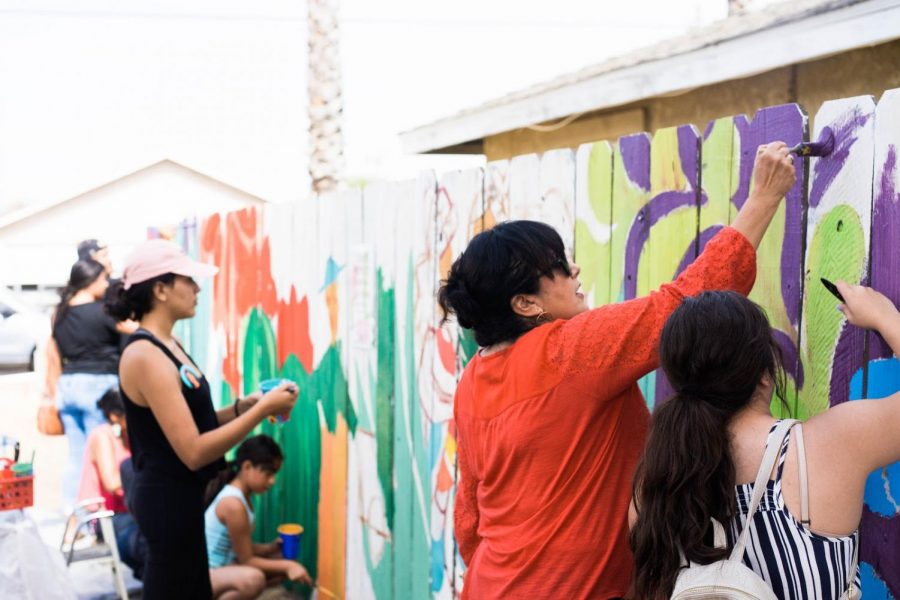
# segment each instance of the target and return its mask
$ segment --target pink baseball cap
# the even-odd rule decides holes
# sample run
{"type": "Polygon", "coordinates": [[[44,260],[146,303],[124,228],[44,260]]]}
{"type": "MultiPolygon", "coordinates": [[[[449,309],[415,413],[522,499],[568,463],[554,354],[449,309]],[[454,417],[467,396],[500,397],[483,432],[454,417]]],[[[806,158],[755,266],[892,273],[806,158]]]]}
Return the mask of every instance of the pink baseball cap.
{"type": "Polygon", "coordinates": [[[188,256],[182,247],[171,241],[160,239],[154,239],[143,243],[134,250],[127,260],[123,275],[123,286],[126,290],[135,285],[161,275],[172,273],[193,278],[202,278],[214,276],[220,270],[214,265],[198,262],[188,256]]]}

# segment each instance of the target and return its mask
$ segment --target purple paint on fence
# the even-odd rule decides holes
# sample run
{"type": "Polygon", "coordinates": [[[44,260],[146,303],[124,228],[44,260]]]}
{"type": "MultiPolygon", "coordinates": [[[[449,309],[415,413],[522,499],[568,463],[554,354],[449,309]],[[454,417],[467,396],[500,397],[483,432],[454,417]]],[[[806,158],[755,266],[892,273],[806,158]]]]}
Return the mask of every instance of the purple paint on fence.
{"type": "Polygon", "coordinates": [[[700,149],[699,139],[693,127],[689,125],[678,126],[677,132],[678,148],[682,170],[691,188],[695,187],[698,180],[699,157],[700,149]]]}
{"type": "Polygon", "coordinates": [[[835,145],[833,152],[828,156],[817,159],[815,165],[809,199],[810,207],[816,207],[844,165],[850,153],[850,150],[857,140],[857,131],[865,125],[873,113],[861,113],[859,106],[854,106],[850,111],[841,115],[829,125],[834,133],[835,145]]]}
{"type": "MultiPolygon", "coordinates": [[[[803,199],[806,161],[794,160],[797,171],[797,181],[785,197],[785,217],[784,238],[781,256],[781,290],[785,308],[792,325],[798,326],[801,306],[801,291],[802,239],[803,199]]],[[[786,104],[762,109],[757,112],[742,139],[741,154],[741,181],[749,186],[757,150],[760,145],[780,141],[792,146],[804,140],[806,132],[806,119],[799,107],[795,104],[786,104]]]]}
{"type": "Polygon", "coordinates": [[[645,191],[649,191],[651,187],[650,180],[650,139],[647,134],[641,133],[620,138],[618,142],[624,168],[629,179],[645,191]]]}
{"type": "Polygon", "coordinates": [[[793,379],[796,383],[798,388],[802,388],[804,381],[804,372],[802,364],[798,357],[798,350],[793,340],[785,332],[772,328],[772,334],[774,339],[781,351],[782,355],[783,366],[785,370],[793,379]]]}
{"type": "MultiPolygon", "coordinates": [[[[838,339],[832,364],[832,370],[829,388],[829,405],[833,406],[845,402],[849,399],[850,383],[853,374],[863,367],[865,330],[853,326],[848,323],[844,323],[838,339]]],[[[861,284],[868,285],[868,281],[864,278],[861,284]]]]}
{"type": "Polygon", "coordinates": [[[861,540],[865,540],[860,549],[859,560],[870,564],[895,598],[900,598],[900,555],[897,551],[900,546],[900,515],[888,518],[873,512],[865,505],[859,529],[861,540]]]}
{"type": "MultiPolygon", "coordinates": [[[[656,196],[640,210],[628,233],[625,254],[625,274],[636,274],[641,252],[649,236],[650,230],[659,220],[677,208],[688,206],[696,206],[696,193],[692,191],[666,191],[656,196]]],[[[624,284],[624,299],[636,298],[636,289],[637,285],[636,276],[626,277],[624,284]]]]}
{"type": "Polygon", "coordinates": [[[736,129],[737,139],[740,145],[738,179],[738,185],[734,194],[731,200],[736,209],[741,209],[749,194],[753,166],[756,154],[757,146],[751,146],[753,142],[750,138],[750,123],[744,115],[739,115],[734,117],[734,125],[736,129]]]}
{"type": "MultiPolygon", "coordinates": [[[[702,231],[699,236],[699,252],[702,252],[706,245],[717,233],[723,229],[723,225],[714,225],[702,231]]],[[[687,266],[693,262],[694,258],[689,252],[684,257],[678,267],[677,273],[681,273],[687,266]]],[[[706,198],[705,192],[702,196],[702,204],[706,198]]]]}
{"type": "MultiPolygon", "coordinates": [[[[889,145],[887,155],[880,173],[880,180],[875,180],[879,187],[876,193],[873,210],[871,242],[872,270],[872,286],[889,296],[895,303],[900,303],[900,253],[897,248],[897,240],[900,240],[900,195],[895,188],[895,180],[897,168],[897,146],[889,145]]],[[[891,357],[893,353],[880,336],[873,334],[870,339],[874,340],[870,354],[870,359],[891,357]]]]}

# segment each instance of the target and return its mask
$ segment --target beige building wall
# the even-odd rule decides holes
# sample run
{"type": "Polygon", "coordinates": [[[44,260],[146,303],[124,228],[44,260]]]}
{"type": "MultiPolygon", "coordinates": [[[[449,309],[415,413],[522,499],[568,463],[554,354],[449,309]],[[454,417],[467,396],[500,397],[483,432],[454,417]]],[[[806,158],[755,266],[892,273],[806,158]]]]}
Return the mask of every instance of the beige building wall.
{"type": "Polygon", "coordinates": [[[884,90],[900,87],[900,39],[888,43],[844,53],[816,61],[794,65],[747,78],[720,83],[669,96],[652,98],[613,109],[586,114],[567,124],[562,120],[532,128],[522,128],[487,137],[484,141],[484,152],[488,160],[506,159],[516,155],[541,152],[551,149],[577,146],[583,143],[607,139],[614,140],[619,136],[640,131],[653,131],[664,127],[693,123],[702,129],[709,120],[742,113],[752,115],[758,108],[797,101],[812,117],[825,100],[868,94],[879,97],[884,90]]]}

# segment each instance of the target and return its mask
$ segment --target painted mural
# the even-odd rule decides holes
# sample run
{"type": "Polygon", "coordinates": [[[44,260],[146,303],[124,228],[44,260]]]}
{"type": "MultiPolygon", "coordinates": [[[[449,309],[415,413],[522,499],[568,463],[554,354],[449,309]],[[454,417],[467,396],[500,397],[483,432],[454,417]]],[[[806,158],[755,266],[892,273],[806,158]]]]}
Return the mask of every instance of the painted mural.
{"type": "MultiPolygon", "coordinates": [[[[900,302],[900,165],[900,89],[880,98],[862,97],[827,102],[811,120],[794,104],[761,109],[753,116],[740,115],[606,141],[489,163],[482,169],[422,175],[415,181],[379,184],[299,202],[212,216],[184,223],[172,233],[195,257],[218,264],[222,271],[202,293],[197,317],[180,329],[190,351],[205,368],[220,404],[257,388],[262,379],[283,375],[300,382],[301,396],[289,422],[260,426],[283,445],[288,457],[274,489],[258,501],[258,539],[271,539],[278,523],[289,520],[305,526],[300,557],[319,585],[308,592],[319,598],[450,599],[460,596],[465,569],[452,535],[453,505],[457,478],[453,395],[458,378],[476,347],[471,336],[439,313],[434,294],[450,265],[475,234],[509,218],[534,218],[556,226],[582,270],[582,282],[591,307],[640,296],[674,277],[692,261],[712,235],[731,220],[748,196],[757,145],[777,139],[791,144],[816,137],[826,125],[836,131],[837,147],[831,156],[799,163],[799,177],[760,246],[758,279],[750,297],[765,307],[784,355],[789,384],[784,400],[772,403],[776,412],[807,417],[843,401],[888,395],[900,388],[900,365],[879,337],[848,328],[818,277],[868,283],[900,302]]],[[[900,465],[870,475],[863,518],[862,568],[865,597],[900,599],[900,465]]],[[[640,382],[650,408],[666,400],[671,390],[660,372],[654,372],[640,382]]]]}

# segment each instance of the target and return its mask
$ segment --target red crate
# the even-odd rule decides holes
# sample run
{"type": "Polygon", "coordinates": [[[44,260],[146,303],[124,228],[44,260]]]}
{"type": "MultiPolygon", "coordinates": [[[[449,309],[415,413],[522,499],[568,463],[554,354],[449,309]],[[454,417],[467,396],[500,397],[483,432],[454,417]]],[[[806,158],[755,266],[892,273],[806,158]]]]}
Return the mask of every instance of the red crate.
{"type": "Polygon", "coordinates": [[[20,477],[4,479],[0,479],[0,510],[9,510],[25,508],[33,505],[33,476],[20,477]]]}

